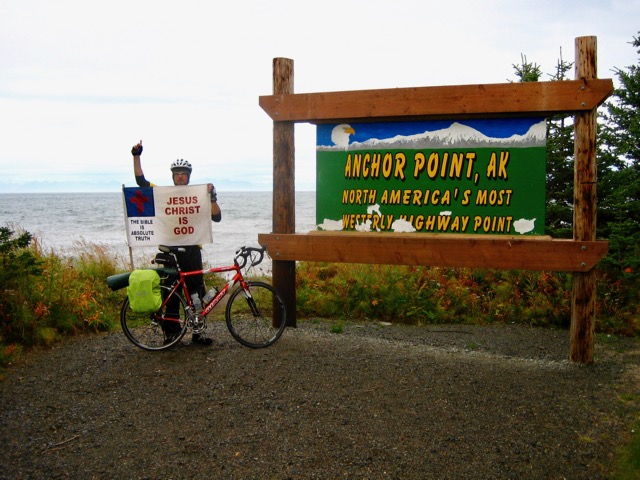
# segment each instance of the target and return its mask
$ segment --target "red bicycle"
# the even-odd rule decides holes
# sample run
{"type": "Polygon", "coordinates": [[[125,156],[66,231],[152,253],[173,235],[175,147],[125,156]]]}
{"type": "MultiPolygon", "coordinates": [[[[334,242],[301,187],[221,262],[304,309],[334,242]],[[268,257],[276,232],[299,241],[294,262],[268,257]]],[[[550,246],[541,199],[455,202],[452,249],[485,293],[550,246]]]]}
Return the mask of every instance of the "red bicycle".
{"type": "MultiPolygon", "coordinates": [[[[181,247],[160,246],[159,250],[165,255],[157,254],[155,262],[164,265],[156,269],[162,280],[161,288],[163,300],[160,309],[153,313],[137,313],[130,308],[128,297],[123,302],[120,316],[123,332],[133,344],[145,350],[157,351],[170,348],[179,343],[188,330],[197,335],[206,331],[207,314],[230,292],[225,313],[226,325],[234,339],[245,346],[253,348],[269,347],[281,337],[286,325],[286,310],[283,301],[273,286],[264,282],[246,280],[242,272],[245,267],[250,268],[263,262],[265,248],[243,247],[236,252],[233,265],[193,271],[182,271],[175,254],[181,247]],[[204,298],[201,307],[197,299],[189,290],[185,278],[194,275],[205,275],[232,272],[231,279],[219,290],[210,289],[211,299],[204,298]]],[[[126,286],[130,273],[110,276],[106,281],[113,290],[126,286]]]]}

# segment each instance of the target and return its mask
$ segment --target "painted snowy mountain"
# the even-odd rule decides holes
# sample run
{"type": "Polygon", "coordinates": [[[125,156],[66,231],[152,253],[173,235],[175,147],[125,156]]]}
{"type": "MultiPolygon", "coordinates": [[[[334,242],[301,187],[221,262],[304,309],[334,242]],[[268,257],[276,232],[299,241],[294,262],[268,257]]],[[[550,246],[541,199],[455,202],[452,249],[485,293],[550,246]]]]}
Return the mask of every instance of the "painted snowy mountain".
{"type": "MultiPolygon", "coordinates": [[[[461,123],[455,122],[448,128],[406,136],[400,135],[386,139],[378,139],[374,138],[361,142],[353,142],[348,145],[347,150],[413,149],[433,149],[461,147],[461,148],[484,147],[519,148],[545,146],[546,140],[546,121],[542,120],[530,127],[526,134],[520,135],[515,134],[507,138],[497,138],[489,137],[477,130],[461,123]]],[[[344,151],[344,147],[330,146],[318,146],[317,149],[326,151],[339,149],[344,151]]]]}

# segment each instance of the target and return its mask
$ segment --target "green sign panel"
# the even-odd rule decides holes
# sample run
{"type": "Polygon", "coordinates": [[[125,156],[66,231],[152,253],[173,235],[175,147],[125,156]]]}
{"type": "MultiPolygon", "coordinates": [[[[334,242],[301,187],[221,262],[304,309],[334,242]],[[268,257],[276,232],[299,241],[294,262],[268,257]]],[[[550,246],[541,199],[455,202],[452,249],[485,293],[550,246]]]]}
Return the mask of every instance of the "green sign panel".
{"type": "Polygon", "coordinates": [[[336,231],[409,232],[474,234],[544,235],[546,120],[539,118],[454,121],[332,124],[318,124],[316,153],[317,165],[316,217],[318,229],[336,231]]]}

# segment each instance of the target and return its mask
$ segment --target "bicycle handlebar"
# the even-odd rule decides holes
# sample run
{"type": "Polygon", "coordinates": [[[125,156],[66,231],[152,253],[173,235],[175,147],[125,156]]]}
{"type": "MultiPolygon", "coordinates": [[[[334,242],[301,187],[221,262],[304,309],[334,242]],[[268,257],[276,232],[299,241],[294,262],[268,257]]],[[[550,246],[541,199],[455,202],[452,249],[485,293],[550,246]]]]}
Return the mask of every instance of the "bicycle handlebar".
{"type": "Polygon", "coordinates": [[[240,268],[244,268],[247,264],[248,259],[251,258],[250,267],[255,266],[259,264],[263,261],[266,248],[246,247],[244,246],[236,251],[236,255],[234,259],[235,262],[240,268]],[[253,255],[255,252],[258,256],[254,257],[253,255]]]}
{"type": "MultiPolygon", "coordinates": [[[[249,266],[255,266],[259,264],[263,261],[266,250],[266,246],[260,248],[243,246],[237,250],[233,261],[241,268],[243,268],[247,265],[248,259],[251,259],[249,266]]],[[[160,245],[159,250],[164,253],[172,255],[177,263],[177,258],[175,257],[175,253],[180,252],[185,252],[185,249],[181,247],[172,247],[160,245]]],[[[163,263],[156,258],[155,262],[159,263],[163,263]]]]}

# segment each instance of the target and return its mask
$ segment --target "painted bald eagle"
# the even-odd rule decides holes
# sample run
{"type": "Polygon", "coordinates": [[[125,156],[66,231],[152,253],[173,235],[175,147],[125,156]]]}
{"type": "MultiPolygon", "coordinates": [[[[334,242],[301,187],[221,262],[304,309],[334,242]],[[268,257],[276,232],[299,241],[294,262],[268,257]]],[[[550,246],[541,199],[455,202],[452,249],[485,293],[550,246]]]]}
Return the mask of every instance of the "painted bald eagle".
{"type": "Polygon", "coordinates": [[[347,149],[349,144],[349,135],[355,134],[355,130],[351,126],[347,124],[340,124],[333,128],[331,135],[331,139],[333,143],[337,146],[341,148],[347,149]]]}

